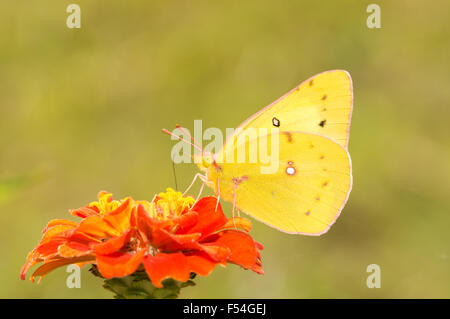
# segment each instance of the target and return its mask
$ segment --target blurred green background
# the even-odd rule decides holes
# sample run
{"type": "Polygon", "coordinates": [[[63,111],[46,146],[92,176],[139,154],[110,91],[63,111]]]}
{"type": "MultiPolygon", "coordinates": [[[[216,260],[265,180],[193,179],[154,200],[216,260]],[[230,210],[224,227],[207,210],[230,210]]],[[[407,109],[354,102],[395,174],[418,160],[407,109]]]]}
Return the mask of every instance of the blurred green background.
{"type": "MultiPolygon", "coordinates": [[[[19,272],[27,254],[37,243],[48,220],[56,218],[77,219],[68,214],[68,209],[82,206],[94,200],[99,189],[110,191],[118,198],[152,199],[154,194],[174,184],[170,152],[174,142],[161,132],[161,128],[173,129],[177,122],[192,129],[194,119],[203,119],[203,127],[235,127],[249,116],[312,75],[330,69],[342,68],[349,71],[354,81],[354,108],[349,147],[354,165],[354,187],[347,205],[338,221],[327,234],[317,237],[286,235],[254,221],[253,236],[264,245],[263,258],[264,277],[231,265],[217,268],[210,276],[197,279],[197,286],[184,289],[181,298],[448,298],[450,294],[450,156],[449,101],[450,3],[446,1],[375,1],[381,8],[382,29],[368,29],[366,8],[370,1],[136,1],[76,1],[82,8],[82,29],[66,28],[66,7],[71,1],[24,0],[0,2],[0,234],[0,298],[108,298],[112,295],[101,287],[101,281],[82,269],[81,289],[67,289],[65,267],[54,271],[39,284],[19,280],[19,272]],[[381,289],[369,289],[366,285],[366,266],[373,263],[381,266],[381,289]]],[[[179,188],[184,190],[197,170],[193,163],[176,166],[179,188]]],[[[232,206],[225,204],[228,214],[232,206]]]]}

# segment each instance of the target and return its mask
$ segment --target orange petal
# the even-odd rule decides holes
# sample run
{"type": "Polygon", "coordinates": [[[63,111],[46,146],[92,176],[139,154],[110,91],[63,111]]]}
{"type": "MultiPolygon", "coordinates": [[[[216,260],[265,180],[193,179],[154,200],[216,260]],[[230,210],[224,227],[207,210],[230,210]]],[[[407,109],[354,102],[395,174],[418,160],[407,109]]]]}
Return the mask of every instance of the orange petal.
{"type": "Polygon", "coordinates": [[[155,218],[151,218],[145,209],[145,207],[141,204],[139,204],[136,214],[137,221],[137,225],[138,229],[145,233],[145,235],[149,238],[154,229],[158,229],[165,228],[172,225],[174,221],[170,220],[161,220],[161,221],[155,218]]]}
{"type": "Polygon", "coordinates": [[[117,252],[107,255],[97,255],[97,259],[96,261],[98,269],[104,278],[109,279],[115,277],[122,277],[127,276],[135,272],[138,267],[141,263],[144,255],[146,251],[143,249],[135,253],[123,253],[117,252]]]}
{"type": "Polygon", "coordinates": [[[119,251],[125,244],[130,238],[131,230],[129,230],[122,234],[121,236],[112,238],[102,243],[94,245],[94,249],[97,254],[105,255],[113,253],[119,251]]]}
{"type": "Polygon", "coordinates": [[[254,242],[258,250],[263,250],[263,245],[258,242],[254,241],[256,242],[254,242]]]}
{"type": "Polygon", "coordinates": [[[41,278],[54,269],[68,264],[72,264],[82,262],[93,261],[95,260],[95,256],[89,255],[86,256],[70,258],[56,259],[50,260],[46,262],[35,271],[31,277],[30,280],[34,282],[35,278],[36,277],[40,276],[41,278]]]}
{"type": "Polygon", "coordinates": [[[210,274],[214,269],[218,263],[213,261],[212,260],[205,256],[199,255],[192,255],[190,256],[186,256],[188,262],[188,266],[190,271],[200,275],[202,276],[206,276],[210,274]]]}
{"type": "Polygon", "coordinates": [[[147,235],[151,234],[151,229],[150,222],[151,224],[150,218],[145,208],[142,204],[139,204],[137,208],[136,215],[136,220],[137,228],[147,235]]]}
{"type": "Polygon", "coordinates": [[[230,229],[235,228],[239,228],[247,232],[249,232],[250,231],[252,226],[251,222],[247,219],[239,217],[235,217],[227,220],[227,221],[223,228],[227,229],[230,228],[230,229]]]}
{"type": "Polygon", "coordinates": [[[107,213],[104,217],[105,221],[111,225],[117,230],[121,233],[130,227],[131,212],[132,210],[131,204],[131,199],[127,198],[118,208],[111,212],[107,213]]]}
{"type": "Polygon", "coordinates": [[[73,221],[69,220],[61,219],[56,219],[50,221],[43,230],[42,232],[44,233],[48,231],[49,229],[50,228],[54,226],[61,225],[71,226],[71,228],[75,228],[77,225],[77,223],[73,221]]]}
{"type": "Polygon", "coordinates": [[[40,244],[43,244],[50,241],[55,237],[60,236],[58,237],[64,236],[69,234],[67,231],[73,230],[75,228],[71,225],[56,225],[51,227],[47,228],[41,239],[40,244]]]}
{"type": "Polygon", "coordinates": [[[218,246],[227,247],[230,251],[230,255],[228,258],[229,261],[237,264],[245,268],[251,268],[255,263],[257,259],[258,254],[255,243],[251,236],[244,232],[238,231],[229,230],[224,232],[220,234],[219,238],[213,243],[218,246]]]}
{"type": "Polygon", "coordinates": [[[145,267],[146,271],[154,286],[158,288],[162,288],[162,281],[167,278],[173,278],[173,279],[185,282],[189,279],[190,273],[189,265],[186,256],[181,253],[172,253],[170,254],[160,253],[155,256],[148,255],[144,258],[143,263],[145,267]]]}
{"type": "Polygon", "coordinates": [[[201,237],[201,233],[183,234],[172,234],[167,231],[163,229],[156,229],[152,232],[151,243],[153,247],[166,251],[174,251],[194,249],[198,248],[197,240],[201,237]]]}
{"type": "Polygon", "coordinates": [[[176,233],[180,234],[181,233],[185,233],[191,228],[198,222],[198,213],[194,211],[190,211],[186,213],[173,219],[173,221],[176,226],[176,233]]]}
{"type": "Polygon", "coordinates": [[[83,207],[73,210],[70,211],[71,214],[79,217],[84,218],[91,216],[95,216],[99,215],[98,211],[90,207],[83,207]]]}
{"type": "Polygon", "coordinates": [[[51,240],[43,244],[41,244],[35,248],[35,250],[41,258],[50,258],[58,254],[58,247],[63,244],[67,241],[65,238],[59,237],[58,238],[54,238],[51,240]]]}
{"type": "Polygon", "coordinates": [[[79,232],[85,233],[94,237],[100,238],[120,236],[120,231],[113,227],[99,216],[90,216],[82,220],[76,230],[79,232]]]}
{"type": "Polygon", "coordinates": [[[25,264],[23,266],[20,273],[20,276],[22,280],[26,280],[25,279],[26,274],[29,269],[40,261],[38,257],[39,254],[34,250],[27,255],[27,260],[25,264]]]}
{"type": "Polygon", "coordinates": [[[68,240],[73,241],[79,242],[81,243],[90,244],[102,242],[102,238],[96,238],[92,236],[82,232],[78,231],[75,231],[67,237],[68,240]]]}
{"type": "Polygon", "coordinates": [[[132,210],[130,216],[130,227],[132,228],[136,228],[137,226],[137,206],[133,206],[135,207],[132,207],[132,210]]]}
{"type": "Polygon", "coordinates": [[[264,270],[263,272],[262,265],[260,263],[256,263],[252,266],[251,270],[261,275],[264,275],[264,270]]]}
{"type": "Polygon", "coordinates": [[[196,212],[199,214],[198,221],[193,227],[189,229],[189,233],[193,233],[198,232],[205,236],[223,228],[227,221],[227,219],[222,210],[220,202],[217,204],[217,198],[210,196],[201,198],[194,206],[191,210],[196,212]],[[216,211],[216,204],[218,209],[216,211]]]}
{"type": "Polygon", "coordinates": [[[218,245],[212,244],[201,244],[200,243],[199,248],[211,258],[217,262],[222,263],[226,262],[228,260],[231,253],[229,248],[227,247],[223,247],[218,245]]]}
{"type": "Polygon", "coordinates": [[[75,242],[68,242],[63,244],[58,247],[58,252],[59,256],[66,258],[78,257],[86,255],[91,253],[93,251],[88,247],[90,246],[81,243],[75,242]]]}

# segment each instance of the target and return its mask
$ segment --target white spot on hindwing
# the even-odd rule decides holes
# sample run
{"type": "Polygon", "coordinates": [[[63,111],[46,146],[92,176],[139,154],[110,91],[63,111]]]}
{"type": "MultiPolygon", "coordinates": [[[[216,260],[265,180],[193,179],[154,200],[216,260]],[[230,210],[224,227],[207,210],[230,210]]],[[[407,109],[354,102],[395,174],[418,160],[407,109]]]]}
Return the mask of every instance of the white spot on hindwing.
{"type": "Polygon", "coordinates": [[[296,171],[297,170],[293,167],[287,167],[286,169],[286,173],[289,175],[295,175],[296,171]]]}
{"type": "Polygon", "coordinates": [[[288,161],[288,167],[286,169],[286,174],[292,176],[296,174],[296,169],[293,165],[293,162],[292,161],[288,161]]]}

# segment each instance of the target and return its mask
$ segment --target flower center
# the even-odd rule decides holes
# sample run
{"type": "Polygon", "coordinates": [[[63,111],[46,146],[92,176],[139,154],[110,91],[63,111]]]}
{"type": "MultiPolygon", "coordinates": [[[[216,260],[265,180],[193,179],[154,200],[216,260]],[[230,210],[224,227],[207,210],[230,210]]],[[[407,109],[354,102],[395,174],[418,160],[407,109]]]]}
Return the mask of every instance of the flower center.
{"type": "Polygon", "coordinates": [[[122,202],[122,201],[115,200],[114,201],[111,193],[103,192],[101,192],[98,197],[100,197],[98,201],[91,202],[88,207],[96,207],[100,210],[100,214],[104,215],[103,214],[113,211],[119,207],[122,202]]]}
{"type": "Polygon", "coordinates": [[[150,204],[148,211],[150,216],[157,219],[162,220],[170,219],[179,216],[183,214],[191,208],[195,201],[193,197],[188,196],[184,198],[181,192],[177,192],[170,188],[167,188],[167,191],[159,193],[150,204]]]}

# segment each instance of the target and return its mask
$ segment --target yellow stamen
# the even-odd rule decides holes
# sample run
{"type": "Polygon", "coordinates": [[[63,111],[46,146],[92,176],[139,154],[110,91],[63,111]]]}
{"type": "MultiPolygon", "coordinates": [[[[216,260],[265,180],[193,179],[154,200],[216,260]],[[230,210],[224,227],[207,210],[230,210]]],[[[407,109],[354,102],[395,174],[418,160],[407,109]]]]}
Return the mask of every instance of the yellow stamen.
{"type": "Polygon", "coordinates": [[[165,219],[172,218],[179,216],[188,209],[191,208],[195,201],[193,197],[188,196],[184,198],[181,192],[177,192],[170,188],[167,188],[166,192],[159,193],[157,197],[150,203],[148,211],[151,217],[160,219],[161,220],[165,219]]]}

